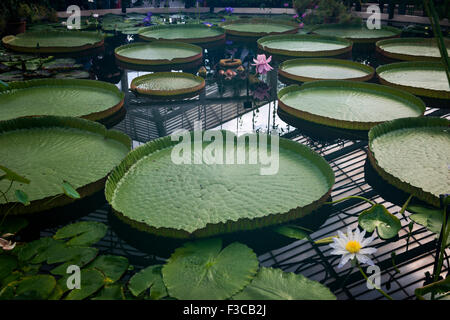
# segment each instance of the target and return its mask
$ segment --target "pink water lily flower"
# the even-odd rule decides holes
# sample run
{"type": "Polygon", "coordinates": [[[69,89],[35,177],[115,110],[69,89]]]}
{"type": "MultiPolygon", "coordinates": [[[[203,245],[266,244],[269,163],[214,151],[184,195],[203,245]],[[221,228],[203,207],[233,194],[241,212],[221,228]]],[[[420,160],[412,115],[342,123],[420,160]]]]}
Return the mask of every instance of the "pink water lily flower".
{"type": "Polygon", "coordinates": [[[256,66],[256,69],[257,73],[261,74],[265,74],[273,69],[269,64],[271,62],[272,58],[272,56],[271,56],[268,58],[266,58],[265,54],[260,54],[262,55],[257,55],[257,59],[253,59],[253,61],[256,63],[251,65],[256,66]]]}
{"type": "Polygon", "coordinates": [[[8,233],[3,235],[0,238],[0,248],[6,251],[14,249],[14,248],[16,244],[11,241],[5,239],[14,235],[9,233],[8,233]]]}

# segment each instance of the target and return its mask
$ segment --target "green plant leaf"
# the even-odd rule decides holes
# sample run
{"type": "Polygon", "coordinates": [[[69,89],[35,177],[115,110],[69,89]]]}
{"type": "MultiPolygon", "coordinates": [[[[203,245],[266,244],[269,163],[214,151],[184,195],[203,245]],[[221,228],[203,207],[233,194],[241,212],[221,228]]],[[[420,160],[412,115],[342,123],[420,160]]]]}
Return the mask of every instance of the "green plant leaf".
{"type": "Polygon", "coordinates": [[[58,230],[53,237],[54,239],[59,240],[70,239],[65,243],[70,246],[72,245],[79,246],[88,246],[93,244],[97,242],[105,236],[108,228],[105,224],[97,222],[89,221],[83,221],[72,224],[66,226],[58,230]]]}
{"type": "Polygon", "coordinates": [[[64,291],[59,283],[57,282],[53,291],[47,299],[48,300],[58,300],[63,296],[64,292],[64,291]]]}
{"type": "Polygon", "coordinates": [[[25,261],[33,264],[37,264],[45,262],[48,258],[49,251],[51,247],[56,246],[60,246],[61,248],[64,244],[49,237],[45,237],[28,243],[18,249],[18,259],[21,261],[25,261]]]}
{"type": "Polygon", "coordinates": [[[256,273],[258,269],[258,261],[256,255],[251,249],[244,245],[236,242],[231,244],[222,250],[222,239],[215,238],[207,240],[186,243],[183,247],[176,249],[162,269],[163,279],[170,296],[179,299],[191,299],[193,300],[204,299],[212,300],[217,299],[227,299],[241,290],[249,283],[256,273]]]}
{"type": "Polygon", "coordinates": [[[80,267],[80,268],[86,265],[90,262],[94,260],[98,253],[98,248],[84,247],[69,246],[62,249],[58,248],[50,251],[48,257],[47,264],[64,263],[51,270],[51,273],[55,275],[65,275],[69,265],[76,265],[80,267]]]}
{"type": "Polygon", "coordinates": [[[20,190],[16,190],[15,192],[15,196],[18,201],[24,205],[27,206],[30,204],[29,198],[27,194],[24,191],[20,190]]]}
{"type": "Polygon", "coordinates": [[[369,232],[373,232],[376,228],[378,234],[380,238],[385,239],[389,239],[395,237],[398,233],[401,228],[401,224],[399,219],[389,212],[384,206],[379,204],[375,204],[369,209],[362,212],[359,216],[358,221],[360,226],[365,230],[369,232]]]}
{"type": "MultiPolygon", "coordinates": [[[[443,214],[443,210],[432,208],[422,207],[424,206],[411,205],[406,209],[410,212],[414,212],[409,217],[412,221],[425,227],[431,232],[436,234],[437,238],[440,234],[444,217],[443,214]]],[[[450,245],[450,233],[447,239],[447,246],[450,245]]]]}
{"type": "Polygon", "coordinates": [[[415,293],[416,297],[420,300],[426,300],[433,293],[435,294],[437,299],[439,299],[439,295],[442,295],[443,300],[444,299],[448,299],[448,295],[450,292],[450,277],[447,277],[447,278],[430,284],[423,287],[417,288],[415,289],[415,293]]]}
{"type": "Polygon", "coordinates": [[[284,236],[295,239],[302,240],[308,237],[309,233],[304,229],[301,227],[294,225],[284,225],[273,228],[273,231],[278,233],[284,236]]]}
{"type": "Polygon", "coordinates": [[[99,294],[91,299],[92,300],[125,300],[124,290],[122,285],[120,284],[114,284],[110,285],[107,285],[101,290],[99,294]]]}
{"type": "MultiPolygon", "coordinates": [[[[80,274],[81,280],[80,289],[75,289],[71,290],[65,298],[65,300],[82,300],[92,295],[100,290],[105,284],[105,279],[103,274],[99,271],[95,269],[83,269],[80,274]]],[[[60,284],[66,286],[67,277],[63,277],[64,280],[60,280],[60,284]]]]}
{"type": "Polygon", "coordinates": [[[73,199],[78,199],[80,198],[80,194],[77,192],[75,188],[66,181],[64,181],[62,185],[62,188],[65,195],[73,199]]]}
{"type": "Polygon", "coordinates": [[[114,282],[118,281],[127,270],[129,265],[128,259],[124,257],[120,256],[108,255],[99,256],[86,267],[91,268],[95,268],[101,271],[105,276],[107,282],[114,282]]]}
{"type": "Polygon", "coordinates": [[[309,279],[300,274],[297,274],[284,272],[280,269],[277,269],[261,267],[260,271],[248,286],[244,288],[244,290],[233,297],[234,300],[335,300],[336,298],[332,292],[326,287],[318,282],[309,279]]]}
{"type": "Polygon", "coordinates": [[[6,277],[12,273],[17,267],[18,263],[16,258],[12,255],[0,254],[0,281],[1,281],[6,277]]]}
{"type": "Polygon", "coordinates": [[[141,295],[145,291],[150,288],[150,299],[157,300],[167,296],[167,290],[163,281],[162,275],[161,273],[162,265],[154,265],[146,268],[135,274],[130,280],[128,284],[128,288],[133,295],[137,297],[141,295]]]}
{"type": "Polygon", "coordinates": [[[14,282],[11,282],[0,291],[0,299],[17,300],[44,300],[48,298],[54,289],[56,285],[56,281],[53,276],[47,275],[34,275],[36,276],[26,277],[14,282]]]}
{"type": "Polygon", "coordinates": [[[14,181],[22,183],[28,184],[31,182],[28,179],[18,174],[12,170],[0,165],[0,170],[4,171],[5,172],[4,179],[11,180],[9,181],[14,181]]]}

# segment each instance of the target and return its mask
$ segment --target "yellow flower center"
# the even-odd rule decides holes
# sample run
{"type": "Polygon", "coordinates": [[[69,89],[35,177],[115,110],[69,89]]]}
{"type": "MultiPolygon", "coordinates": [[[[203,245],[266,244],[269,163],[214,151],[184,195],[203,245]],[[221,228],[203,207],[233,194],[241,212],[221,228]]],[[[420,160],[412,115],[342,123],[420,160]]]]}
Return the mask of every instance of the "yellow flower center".
{"type": "Polygon", "coordinates": [[[351,253],[358,253],[360,251],[361,247],[360,243],[354,240],[348,242],[345,248],[347,248],[345,249],[351,253]]]}

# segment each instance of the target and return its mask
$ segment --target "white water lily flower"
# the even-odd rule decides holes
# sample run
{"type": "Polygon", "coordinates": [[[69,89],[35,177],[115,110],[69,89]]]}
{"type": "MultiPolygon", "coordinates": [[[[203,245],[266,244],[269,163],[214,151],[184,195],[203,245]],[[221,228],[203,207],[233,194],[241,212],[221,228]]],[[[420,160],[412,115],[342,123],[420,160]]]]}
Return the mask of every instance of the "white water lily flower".
{"type": "Polygon", "coordinates": [[[342,255],[341,261],[338,266],[338,269],[345,265],[348,261],[355,259],[360,263],[369,265],[373,266],[374,262],[367,256],[373,254],[378,250],[375,248],[366,247],[376,238],[375,232],[370,238],[364,238],[366,231],[360,232],[357,227],[354,234],[349,226],[347,229],[347,236],[340,231],[338,231],[338,237],[334,237],[333,240],[334,242],[329,245],[334,249],[330,254],[337,255],[342,255]]]}

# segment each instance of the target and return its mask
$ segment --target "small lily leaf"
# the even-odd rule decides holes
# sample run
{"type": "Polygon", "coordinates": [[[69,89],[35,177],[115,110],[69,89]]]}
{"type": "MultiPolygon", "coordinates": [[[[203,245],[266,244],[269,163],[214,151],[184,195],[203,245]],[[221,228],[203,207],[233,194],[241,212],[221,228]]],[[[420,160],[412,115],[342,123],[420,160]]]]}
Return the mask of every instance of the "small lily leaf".
{"type": "Polygon", "coordinates": [[[67,246],[66,248],[62,250],[58,248],[57,250],[53,250],[49,253],[49,257],[47,261],[47,264],[64,263],[51,270],[51,273],[55,275],[66,275],[67,269],[70,265],[76,265],[82,267],[94,260],[98,253],[98,248],[86,247],[67,246]]]}
{"type": "MultiPolygon", "coordinates": [[[[440,234],[444,217],[443,214],[443,210],[433,208],[429,208],[420,206],[409,206],[407,210],[414,213],[408,217],[414,222],[427,228],[430,232],[435,233],[438,238],[440,234]]],[[[450,245],[450,233],[447,239],[447,246],[450,245]]]]}
{"type": "Polygon", "coordinates": [[[45,237],[34,241],[30,242],[19,248],[18,253],[18,259],[21,261],[30,263],[34,264],[38,264],[47,261],[50,249],[54,246],[64,246],[64,244],[49,237],[45,237]]]}
{"type": "Polygon", "coordinates": [[[62,185],[62,188],[64,192],[64,194],[73,199],[79,199],[80,197],[79,193],[66,181],[64,181],[62,185]]]}
{"type": "Polygon", "coordinates": [[[294,225],[281,225],[283,226],[276,227],[272,230],[284,236],[295,239],[302,240],[308,237],[309,233],[301,227],[294,225]]]}
{"type": "Polygon", "coordinates": [[[29,198],[27,194],[21,190],[16,190],[15,193],[16,199],[25,206],[31,205],[30,204],[29,198]]]}
{"type": "Polygon", "coordinates": [[[70,246],[74,245],[77,246],[89,246],[96,243],[103,238],[106,234],[108,227],[104,224],[99,222],[87,221],[81,221],[83,222],[74,223],[66,226],[58,230],[53,237],[54,239],[59,240],[70,239],[65,243],[70,246]]]}
{"type": "Polygon", "coordinates": [[[244,290],[231,298],[234,300],[336,300],[335,295],[325,286],[318,282],[309,279],[300,274],[297,274],[285,272],[279,269],[268,268],[262,267],[257,275],[250,284],[243,289],[244,290]]]}
{"type": "Polygon", "coordinates": [[[389,239],[395,237],[398,233],[401,228],[401,224],[400,220],[388,211],[384,206],[379,204],[375,204],[369,209],[362,212],[359,216],[358,221],[360,226],[365,230],[369,232],[373,232],[376,228],[378,234],[380,238],[385,239],[389,239]]]}
{"type": "MultiPolygon", "coordinates": [[[[80,275],[81,281],[80,285],[80,289],[75,289],[71,290],[65,298],[65,300],[82,300],[87,298],[99,291],[105,284],[105,279],[103,274],[99,271],[95,269],[82,269],[80,275]]],[[[68,277],[63,277],[58,281],[61,286],[67,287],[66,281],[68,277]]]]}
{"type": "Polygon", "coordinates": [[[0,165],[0,171],[1,169],[4,173],[5,171],[4,179],[11,180],[9,181],[14,181],[22,183],[29,184],[30,182],[30,180],[18,174],[12,170],[0,165]]]}
{"type": "Polygon", "coordinates": [[[95,268],[101,271],[105,275],[108,280],[109,278],[111,282],[115,282],[119,280],[126,271],[127,271],[129,263],[127,258],[121,256],[107,255],[101,255],[92,262],[86,267],[91,268],[95,268]]]}
{"type": "Polygon", "coordinates": [[[110,285],[107,285],[101,290],[99,294],[92,298],[91,300],[125,300],[125,297],[123,287],[121,284],[114,284],[110,285]]]}
{"type": "Polygon", "coordinates": [[[2,254],[0,256],[0,282],[10,274],[16,269],[18,264],[17,260],[14,256],[10,255],[2,254]]]}
{"type": "Polygon", "coordinates": [[[157,300],[163,298],[167,296],[167,290],[164,284],[161,272],[162,265],[154,265],[144,269],[137,273],[131,278],[129,282],[128,287],[132,294],[137,297],[150,288],[150,299],[157,300]]]}
{"type": "Polygon", "coordinates": [[[10,283],[6,286],[0,291],[0,299],[17,300],[44,300],[48,298],[53,291],[56,285],[56,281],[53,276],[47,275],[34,275],[36,276],[26,277],[21,279],[10,283]]]}

